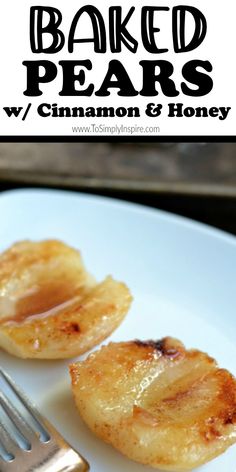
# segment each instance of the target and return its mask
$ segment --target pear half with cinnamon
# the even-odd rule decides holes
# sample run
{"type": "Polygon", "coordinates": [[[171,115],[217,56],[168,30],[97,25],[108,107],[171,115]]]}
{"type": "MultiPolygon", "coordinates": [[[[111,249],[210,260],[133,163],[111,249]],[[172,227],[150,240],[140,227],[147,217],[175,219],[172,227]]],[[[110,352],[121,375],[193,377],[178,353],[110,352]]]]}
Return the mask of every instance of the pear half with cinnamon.
{"type": "Polygon", "coordinates": [[[125,316],[131,304],[131,296],[129,290],[125,284],[116,281],[111,277],[107,277],[102,283],[97,283],[91,275],[85,269],[80,252],[57,240],[48,240],[40,242],[21,241],[15,244],[0,255],[0,347],[12,354],[24,358],[53,359],[68,358],[82,354],[102,341],[117,328],[125,316]]]}
{"type": "Polygon", "coordinates": [[[236,379],[226,370],[220,369],[215,360],[199,350],[186,350],[181,342],[172,338],[165,338],[156,342],[152,341],[144,342],[139,341],[112,343],[92,354],[84,361],[72,364],[70,368],[73,392],[78,409],[82,418],[96,435],[112,445],[129,458],[144,464],[161,470],[182,471],[191,470],[207,462],[222,453],[231,445],[236,442],[236,379]]]}

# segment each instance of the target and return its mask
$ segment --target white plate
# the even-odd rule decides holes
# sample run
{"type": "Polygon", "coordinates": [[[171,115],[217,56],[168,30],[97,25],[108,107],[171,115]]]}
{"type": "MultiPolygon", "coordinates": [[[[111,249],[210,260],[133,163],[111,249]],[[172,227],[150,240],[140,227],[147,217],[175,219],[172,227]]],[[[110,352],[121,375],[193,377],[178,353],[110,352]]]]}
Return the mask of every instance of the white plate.
{"type": "MultiPolygon", "coordinates": [[[[36,240],[47,238],[59,238],[81,250],[88,268],[99,279],[110,273],[116,278],[124,281],[129,285],[135,300],[128,316],[122,325],[112,336],[112,340],[126,340],[135,338],[148,339],[171,335],[179,338],[189,347],[198,347],[216,358],[220,364],[236,374],[235,320],[236,308],[235,286],[236,276],[236,244],[234,238],[221,232],[176,216],[143,207],[108,199],[59,191],[39,190],[19,190],[3,193],[0,197],[0,250],[4,249],[14,242],[26,238],[36,240]]],[[[1,352],[1,365],[6,368],[45,414],[71,443],[80,450],[90,463],[92,472],[141,472],[152,470],[130,461],[96,438],[82,423],[75,409],[70,391],[70,383],[67,369],[68,361],[45,362],[22,361],[1,352]]],[[[232,447],[223,455],[200,469],[205,472],[235,472],[236,448],[232,447]]]]}

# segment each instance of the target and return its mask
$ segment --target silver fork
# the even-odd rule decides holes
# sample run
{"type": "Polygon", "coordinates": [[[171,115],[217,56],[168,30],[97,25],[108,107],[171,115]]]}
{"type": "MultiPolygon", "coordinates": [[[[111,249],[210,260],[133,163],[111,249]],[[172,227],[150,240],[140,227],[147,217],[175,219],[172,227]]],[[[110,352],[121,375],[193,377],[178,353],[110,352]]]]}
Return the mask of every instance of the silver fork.
{"type": "Polygon", "coordinates": [[[89,470],[89,465],[76,451],[72,449],[55,429],[37,410],[6,372],[0,369],[0,379],[12,395],[12,391],[27,413],[27,420],[21,412],[14,406],[12,401],[0,390],[0,404],[5,417],[5,422],[0,421],[0,472],[85,472],[89,470]],[[30,423],[28,417],[31,419],[30,423]]]}

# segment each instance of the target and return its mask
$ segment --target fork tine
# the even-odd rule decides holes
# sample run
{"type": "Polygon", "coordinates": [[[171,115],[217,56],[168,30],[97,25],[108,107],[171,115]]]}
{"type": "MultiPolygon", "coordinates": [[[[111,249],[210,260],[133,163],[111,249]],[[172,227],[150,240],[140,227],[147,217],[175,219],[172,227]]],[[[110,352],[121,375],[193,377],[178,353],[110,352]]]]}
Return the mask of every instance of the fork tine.
{"type": "Polygon", "coordinates": [[[29,400],[26,396],[5,371],[1,368],[0,369],[0,374],[2,377],[13,391],[17,397],[21,402],[29,413],[31,413],[31,414],[40,427],[41,430],[43,430],[46,442],[48,439],[49,441],[50,435],[46,428],[45,423],[42,417],[35,407],[34,406],[29,400]]]}
{"type": "Polygon", "coordinates": [[[33,471],[42,472],[48,470],[52,472],[66,471],[85,472],[89,471],[89,465],[78,452],[73,449],[53,426],[41,415],[7,373],[0,368],[0,379],[2,378],[25,408],[37,425],[38,431],[41,437],[36,433],[28,423],[28,415],[26,420],[22,418],[22,414],[19,415],[18,409],[13,406],[12,401],[8,400],[3,392],[0,392],[0,405],[4,412],[6,417],[6,424],[0,421],[0,472],[26,472],[33,471]],[[35,441],[31,441],[32,445],[30,451],[21,446],[23,437],[27,440],[34,438],[35,441]]]}
{"type": "Polygon", "coordinates": [[[14,406],[6,397],[1,391],[0,394],[0,403],[5,411],[16,427],[19,432],[24,438],[28,444],[28,446],[29,450],[31,446],[34,441],[36,436],[35,433],[28,423],[25,420],[21,414],[14,406]]]}
{"type": "MultiPolygon", "coordinates": [[[[4,423],[0,422],[0,442],[8,454],[12,454],[14,458],[15,456],[19,450],[19,448],[13,437],[7,430],[3,424],[4,423]]],[[[1,459],[1,455],[0,457],[1,459]]]]}

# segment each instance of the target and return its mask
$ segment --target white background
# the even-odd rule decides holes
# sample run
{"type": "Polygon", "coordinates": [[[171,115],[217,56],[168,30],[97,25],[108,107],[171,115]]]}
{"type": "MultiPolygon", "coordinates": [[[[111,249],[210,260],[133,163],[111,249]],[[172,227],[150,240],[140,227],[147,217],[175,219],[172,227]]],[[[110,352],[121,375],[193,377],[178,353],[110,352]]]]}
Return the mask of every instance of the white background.
{"type": "MultiPolygon", "coordinates": [[[[134,55],[124,47],[121,54],[111,54],[110,50],[105,54],[96,54],[93,50],[93,44],[76,44],[73,55],[68,53],[67,42],[69,29],[74,16],[78,9],[87,4],[85,1],[43,0],[18,2],[17,0],[9,0],[2,5],[0,19],[0,50],[1,62],[0,85],[0,135],[59,135],[80,137],[72,132],[72,126],[89,126],[94,123],[109,126],[122,125],[127,126],[160,127],[159,136],[175,135],[179,136],[188,135],[235,135],[236,112],[235,93],[235,72],[234,51],[236,31],[235,25],[236,9],[235,0],[218,1],[194,0],[184,2],[165,0],[161,2],[151,0],[147,1],[113,0],[99,2],[91,0],[88,3],[96,6],[103,14],[106,25],[108,27],[108,7],[114,5],[121,5],[125,16],[131,6],[135,6],[135,11],[128,25],[130,32],[139,42],[138,52],[134,55]],[[142,87],[142,70],[139,60],[167,60],[173,64],[175,71],[173,77],[178,90],[182,79],[181,69],[186,62],[194,59],[209,60],[213,66],[212,76],[214,84],[213,90],[206,96],[195,98],[181,94],[175,98],[165,97],[161,91],[157,97],[118,97],[116,89],[111,90],[111,97],[62,97],[58,95],[62,85],[61,67],[58,65],[58,76],[52,83],[42,85],[43,96],[37,97],[26,97],[23,93],[26,88],[26,68],[21,63],[26,60],[50,60],[57,64],[61,60],[76,60],[91,59],[94,68],[87,73],[87,84],[94,83],[96,90],[100,88],[106,74],[108,62],[113,59],[118,59],[124,64],[135,88],[140,91],[142,87]],[[141,6],[175,6],[184,4],[194,6],[201,10],[207,19],[208,31],[204,42],[194,51],[178,55],[173,51],[171,11],[160,13],[158,26],[162,30],[158,33],[159,47],[169,47],[168,53],[153,56],[144,50],[141,42],[140,27],[141,6]],[[66,38],[66,43],[62,51],[54,55],[33,54],[30,47],[29,32],[29,17],[30,7],[35,5],[50,6],[60,9],[63,15],[62,29],[66,38]],[[140,106],[141,118],[40,118],[37,113],[37,106],[42,103],[56,103],[60,106],[79,106],[88,107],[109,106],[117,107],[140,106]],[[217,118],[168,118],[168,106],[170,102],[182,103],[186,106],[232,107],[227,120],[221,121],[217,118]],[[25,122],[19,117],[8,118],[3,110],[5,106],[22,106],[26,108],[30,101],[33,105],[25,122]],[[164,110],[159,118],[150,118],[145,115],[145,107],[150,102],[163,104],[164,110]]],[[[88,36],[90,23],[81,19],[79,37],[88,36]]]]}

